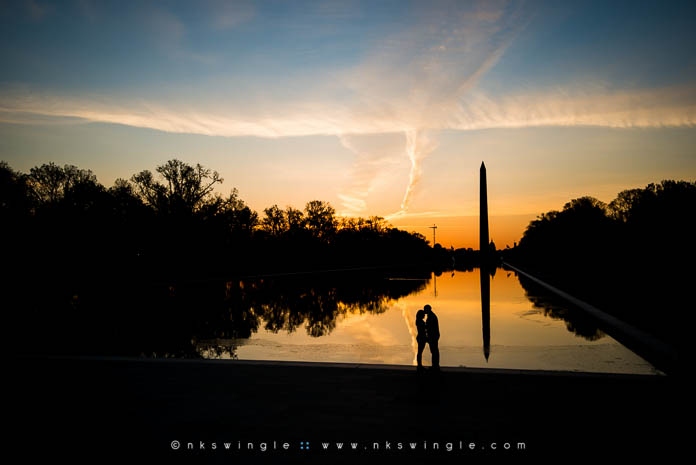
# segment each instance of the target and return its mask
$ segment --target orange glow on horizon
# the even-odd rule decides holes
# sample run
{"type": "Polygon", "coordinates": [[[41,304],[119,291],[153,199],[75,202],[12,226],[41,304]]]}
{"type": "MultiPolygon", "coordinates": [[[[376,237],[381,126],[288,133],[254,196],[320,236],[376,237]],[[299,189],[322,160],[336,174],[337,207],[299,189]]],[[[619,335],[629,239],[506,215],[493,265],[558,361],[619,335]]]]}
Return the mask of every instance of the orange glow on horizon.
{"type": "MultiPolygon", "coordinates": [[[[456,249],[467,248],[478,249],[479,222],[479,216],[445,216],[441,217],[410,217],[393,219],[390,223],[394,226],[405,230],[419,233],[425,236],[432,246],[433,231],[430,227],[436,224],[436,242],[447,249],[451,246],[456,249]]],[[[536,218],[537,214],[522,214],[518,215],[489,215],[490,234],[498,249],[503,249],[507,246],[513,247],[514,243],[519,242],[529,222],[536,218]]]]}

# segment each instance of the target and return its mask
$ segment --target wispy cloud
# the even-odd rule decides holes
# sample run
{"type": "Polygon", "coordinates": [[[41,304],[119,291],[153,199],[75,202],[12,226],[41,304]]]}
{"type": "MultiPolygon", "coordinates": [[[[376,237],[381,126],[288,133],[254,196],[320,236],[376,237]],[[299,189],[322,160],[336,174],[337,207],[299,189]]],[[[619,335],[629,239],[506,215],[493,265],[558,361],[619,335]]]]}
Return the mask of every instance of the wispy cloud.
{"type": "Polygon", "coordinates": [[[517,128],[543,126],[594,126],[620,128],[679,127],[696,125],[696,86],[686,86],[650,89],[610,91],[597,86],[586,88],[580,85],[566,89],[559,89],[527,94],[491,97],[478,92],[460,103],[457,110],[444,126],[454,129],[468,130],[494,128],[517,128]]]}
{"type": "MultiPolygon", "coordinates": [[[[306,105],[304,109],[300,103],[296,112],[281,111],[275,116],[249,116],[243,111],[225,111],[146,101],[117,102],[109,98],[62,97],[30,92],[22,95],[13,92],[0,95],[0,121],[33,122],[37,114],[46,117],[70,117],[95,122],[113,123],[177,133],[186,133],[229,137],[250,136],[274,138],[315,135],[338,135],[344,142],[358,135],[398,133],[424,136],[424,131],[446,129],[469,130],[550,126],[592,126],[621,128],[688,127],[696,126],[696,88],[690,87],[671,88],[593,93],[581,90],[558,90],[550,92],[497,97],[476,93],[459,102],[452,113],[423,123],[421,127],[408,125],[405,120],[387,115],[363,114],[352,111],[342,104],[306,105]]],[[[403,155],[407,153],[405,137],[403,155]]]]}
{"type": "Polygon", "coordinates": [[[347,181],[339,190],[343,215],[359,215],[369,210],[369,195],[381,179],[385,179],[407,159],[410,164],[410,174],[401,205],[386,216],[390,221],[412,215],[408,208],[416,193],[422,174],[421,162],[436,146],[435,132],[440,129],[470,130],[551,126],[592,126],[621,128],[696,127],[696,91],[690,87],[620,91],[607,91],[594,87],[590,89],[562,90],[496,97],[474,92],[459,101],[451,114],[443,114],[442,119],[429,119],[427,128],[407,127],[403,119],[352,112],[344,106],[331,104],[308,106],[302,111],[252,118],[247,115],[235,115],[220,111],[210,111],[143,102],[113,102],[108,99],[88,99],[55,97],[44,95],[0,96],[0,122],[42,124],[87,121],[114,123],[178,133],[188,133],[231,137],[238,136],[278,137],[326,134],[338,136],[342,144],[357,155],[347,181]]]}
{"type": "Polygon", "coordinates": [[[217,29],[233,29],[251,20],[255,14],[255,8],[251,2],[245,0],[233,1],[235,2],[217,0],[207,1],[207,5],[211,10],[212,24],[217,29]]]}
{"type": "Polygon", "coordinates": [[[41,21],[53,11],[53,6],[42,3],[35,0],[24,0],[23,4],[25,9],[29,16],[33,21],[41,21]]]}
{"type": "Polygon", "coordinates": [[[350,181],[341,191],[338,195],[343,205],[342,215],[348,216],[362,214],[367,208],[367,199],[370,193],[379,181],[381,176],[389,172],[391,168],[399,165],[403,158],[404,152],[404,134],[393,132],[384,134],[343,134],[339,136],[340,143],[356,155],[355,161],[348,176],[350,181]]]}

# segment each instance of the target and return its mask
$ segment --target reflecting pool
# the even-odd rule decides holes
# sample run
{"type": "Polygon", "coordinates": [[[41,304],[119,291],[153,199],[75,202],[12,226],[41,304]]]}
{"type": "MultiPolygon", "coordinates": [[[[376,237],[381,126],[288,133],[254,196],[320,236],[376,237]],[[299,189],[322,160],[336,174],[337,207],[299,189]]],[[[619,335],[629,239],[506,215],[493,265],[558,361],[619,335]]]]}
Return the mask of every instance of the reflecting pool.
{"type": "MultiPolygon", "coordinates": [[[[378,287],[385,289],[374,295],[364,284],[358,292],[360,298],[341,298],[341,288],[329,285],[304,287],[280,278],[271,281],[245,281],[229,284],[242,294],[257,290],[257,297],[248,303],[247,312],[257,320],[252,329],[241,337],[208,338],[196,341],[196,350],[202,357],[258,360],[313,361],[415,365],[417,347],[415,323],[416,312],[428,303],[438,317],[441,335],[439,345],[442,366],[453,366],[650,374],[659,373],[653,366],[601,331],[579,311],[573,310],[511,272],[499,268],[491,273],[489,311],[487,312],[485,285],[478,270],[448,272],[437,276],[385,276],[378,287]],[[275,299],[258,298],[265,286],[273,286],[275,299]]],[[[425,366],[430,365],[430,352],[426,346],[423,358],[425,366]]]]}

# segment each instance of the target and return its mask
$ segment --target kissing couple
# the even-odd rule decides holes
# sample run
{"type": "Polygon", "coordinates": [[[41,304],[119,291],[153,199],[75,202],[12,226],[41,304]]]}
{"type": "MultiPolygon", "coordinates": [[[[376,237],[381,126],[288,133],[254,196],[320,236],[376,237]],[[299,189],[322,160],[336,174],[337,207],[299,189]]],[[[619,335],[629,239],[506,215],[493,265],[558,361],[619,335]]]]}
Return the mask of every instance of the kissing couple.
{"type": "Polygon", "coordinates": [[[422,358],[422,354],[427,342],[429,346],[432,357],[432,370],[439,370],[439,354],[438,341],[440,336],[438,320],[430,305],[425,305],[423,309],[416,312],[416,321],[417,335],[416,339],[418,344],[417,361],[417,367],[418,371],[423,371],[422,358]],[[427,317],[426,321],[423,317],[427,317]]]}

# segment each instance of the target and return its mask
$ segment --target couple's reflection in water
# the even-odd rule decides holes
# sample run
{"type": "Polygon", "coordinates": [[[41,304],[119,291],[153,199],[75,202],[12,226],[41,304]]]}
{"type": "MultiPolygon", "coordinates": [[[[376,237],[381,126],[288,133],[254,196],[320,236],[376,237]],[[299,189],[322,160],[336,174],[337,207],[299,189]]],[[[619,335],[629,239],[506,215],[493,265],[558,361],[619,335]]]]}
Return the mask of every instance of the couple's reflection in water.
{"type": "Polygon", "coordinates": [[[432,310],[431,305],[425,305],[423,309],[417,311],[416,315],[417,341],[418,346],[417,359],[417,368],[419,372],[426,370],[422,364],[422,356],[426,344],[428,343],[432,358],[432,370],[439,371],[439,359],[440,357],[438,343],[440,335],[438,318],[432,310]]]}
{"type": "MultiPolygon", "coordinates": [[[[432,370],[437,371],[440,369],[439,362],[440,356],[438,344],[440,336],[438,319],[430,305],[425,305],[422,310],[418,310],[416,314],[417,342],[417,371],[422,373],[425,369],[422,363],[422,357],[426,344],[428,344],[432,355],[432,370]]],[[[486,267],[482,267],[480,271],[481,304],[482,316],[483,350],[486,361],[488,361],[490,354],[490,276],[495,274],[495,269],[490,270],[486,267]]]]}

